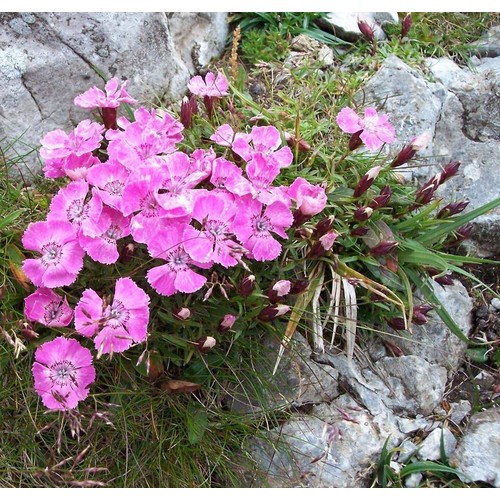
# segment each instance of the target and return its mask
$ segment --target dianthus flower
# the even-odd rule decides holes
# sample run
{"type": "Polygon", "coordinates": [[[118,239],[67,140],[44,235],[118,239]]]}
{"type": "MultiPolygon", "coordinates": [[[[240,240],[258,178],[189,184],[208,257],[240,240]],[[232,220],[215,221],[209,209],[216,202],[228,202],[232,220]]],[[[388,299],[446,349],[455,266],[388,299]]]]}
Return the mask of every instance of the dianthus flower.
{"type": "Polygon", "coordinates": [[[254,259],[258,261],[266,261],[273,260],[279,256],[282,248],[280,243],[274,238],[272,232],[283,238],[288,238],[284,230],[291,226],[293,221],[293,217],[289,209],[284,203],[277,201],[270,205],[264,208],[263,204],[258,201],[247,196],[241,200],[239,210],[233,222],[233,229],[236,235],[245,248],[250,251],[254,259]]]}
{"type": "Polygon", "coordinates": [[[116,283],[114,296],[111,305],[100,298],[94,290],[88,289],[83,292],[82,297],[75,309],[75,328],[82,336],[91,337],[95,335],[94,342],[99,353],[109,354],[123,352],[134,344],[142,342],[146,339],[149,316],[149,296],[129,278],[120,278],[116,283]]]}
{"type": "Polygon", "coordinates": [[[24,248],[41,253],[39,258],[26,259],[23,264],[23,270],[34,285],[52,288],[70,285],[75,281],[79,272],[82,268],[84,252],[78,242],[76,230],[71,223],[64,221],[43,221],[30,224],[24,234],[22,240],[24,248]]]}
{"type": "Polygon", "coordinates": [[[218,73],[216,77],[212,72],[208,72],[204,79],[199,75],[192,78],[187,86],[193,94],[203,97],[207,96],[212,97],[220,97],[229,95],[228,94],[229,83],[223,73],[218,73]]]}
{"type": "Polygon", "coordinates": [[[321,185],[313,185],[303,178],[299,177],[291,184],[288,190],[288,194],[296,203],[296,208],[304,215],[309,216],[313,216],[321,212],[325,207],[327,202],[327,198],[324,187],[321,185]]]}
{"type": "Polygon", "coordinates": [[[85,348],[75,339],[67,339],[63,337],[58,337],[39,346],[35,353],[35,362],[32,369],[35,382],[35,389],[42,399],[44,405],[50,409],[66,410],[75,408],[79,401],[85,400],[89,392],[89,387],[95,380],[95,370],[92,364],[92,356],[89,350],[85,348]]]}
{"type": "Polygon", "coordinates": [[[122,207],[123,191],[127,183],[130,173],[122,164],[112,159],[95,166],[89,170],[87,177],[87,181],[93,186],[97,187],[101,198],[104,203],[111,207],[121,211],[122,207]]]}
{"type": "Polygon", "coordinates": [[[103,137],[102,134],[104,130],[103,125],[83,119],[69,135],[60,129],[49,132],[41,139],[42,148],[40,150],[40,155],[46,160],[61,158],[65,158],[71,155],[81,156],[90,153],[99,147],[103,137]]]}
{"type": "Polygon", "coordinates": [[[260,127],[254,126],[250,134],[246,136],[240,136],[236,138],[232,144],[232,150],[246,161],[251,160],[255,153],[260,153],[265,157],[269,165],[274,165],[279,169],[289,166],[293,160],[293,155],[288,145],[278,149],[281,144],[281,137],[279,131],[273,126],[264,126],[260,127]],[[251,140],[252,146],[250,144],[251,140]]]}
{"type": "Polygon", "coordinates": [[[147,242],[148,250],[152,257],[161,259],[166,261],[166,264],[150,269],[147,274],[147,280],[156,291],[161,294],[167,296],[173,295],[177,292],[191,293],[200,289],[206,281],[206,278],[192,270],[192,266],[195,265],[203,267],[203,264],[194,261],[189,255],[184,247],[184,232],[187,228],[187,224],[177,224],[173,223],[162,229],[147,242]]]}
{"type": "Polygon", "coordinates": [[[364,118],[362,118],[352,109],[348,107],[344,107],[338,115],[336,121],[342,131],[353,134],[362,131],[359,137],[369,151],[375,151],[385,143],[393,143],[395,139],[395,131],[386,114],[382,115],[378,115],[376,109],[370,107],[365,109],[364,118]]]}
{"type": "Polygon", "coordinates": [[[127,94],[126,87],[128,82],[126,81],[119,87],[120,82],[115,76],[105,84],[105,92],[95,86],[74,98],[74,104],[79,107],[86,109],[92,109],[97,107],[104,108],[115,108],[119,107],[121,103],[134,104],[138,102],[127,94]]]}
{"type": "Polygon", "coordinates": [[[66,298],[61,297],[52,290],[47,288],[39,288],[32,294],[25,298],[25,306],[24,311],[27,318],[31,321],[35,321],[47,326],[54,327],[59,327],[68,326],[72,319],[73,315],[73,311],[69,306],[66,298]]]}
{"type": "Polygon", "coordinates": [[[45,177],[50,178],[58,178],[66,176],[72,180],[86,179],[88,171],[91,167],[100,163],[100,160],[91,153],[87,153],[79,156],[76,154],[70,154],[69,156],[62,158],[54,158],[45,160],[45,164],[43,168],[45,177]]]}
{"type": "Polygon", "coordinates": [[[197,198],[194,205],[192,217],[202,225],[200,231],[189,225],[184,232],[184,248],[193,260],[205,263],[217,263],[227,268],[236,265],[243,249],[230,238],[233,234],[232,227],[232,221],[237,209],[231,195],[227,196],[217,192],[213,192],[204,196],[202,195],[197,198]]]}
{"type": "Polygon", "coordinates": [[[241,138],[246,142],[250,142],[251,138],[250,134],[239,133],[235,133],[231,126],[228,124],[223,124],[215,130],[214,134],[212,134],[209,138],[217,144],[222,146],[231,147],[234,141],[235,140],[241,138]]]}

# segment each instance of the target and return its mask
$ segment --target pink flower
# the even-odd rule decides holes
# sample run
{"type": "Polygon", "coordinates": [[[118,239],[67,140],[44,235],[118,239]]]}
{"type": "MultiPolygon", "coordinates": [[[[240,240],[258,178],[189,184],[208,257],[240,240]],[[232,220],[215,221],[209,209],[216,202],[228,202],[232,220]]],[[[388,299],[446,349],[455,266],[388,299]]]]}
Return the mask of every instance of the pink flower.
{"type": "Polygon", "coordinates": [[[386,114],[379,116],[375,108],[366,108],[363,119],[351,108],[345,107],[340,112],[337,117],[337,123],[344,132],[352,134],[361,131],[360,138],[363,142],[369,151],[375,151],[381,147],[384,143],[393,143],[395,140],[395,131],[386,114]]]}
{"type": "Polygon", "coordinates": [[[225,196],[220,193],[216,192],[198,196],[195,202],[192,215],[194,219],[200,223],[200,231],[189,225],[184,232],[184,248],[194,261],[206,263],[218,263],[227,268],[237,265],[243,249],[231,239],[233,233],[232,220],[236,212],[236,207],[231,195],[225,196]]]}
{"type": "Polygon", "coordinates": [[[23,264],[23,270],[34,285],[52,288],[69,285],[75,281],[79,272],[82,268],[84,252],[78,242],[76,230],[71,223],[63,221],[32,222],[23,235],[22,242],[25,249],[36,251],[41,254],[39,258],[26,259],[23,264]]]}
{"type": "Polygon", "coordinates": [[[152,257],[159,258],[166,261],[166,264],[150,269],[147,274],[147,280],[156,291],[161,294],[167,296],[173,295],[177,292],[192,293],[200,289],[206,281],[206,278],[192,270],[193,265],[203,266],[204,265],[194,261],[187,252],[184,247],[184,232],[187,226],[186,224],[172,224],[160,231],[147,242],[148,250],[152,257]]]}
{"type": "Polygon", "coordinates": [[[99,159],[90,153],[87,153],[82,155],[72,154],[63,158],[59,158],[47,159],[43,168],[45,177],[50,178],[58,178],[66,176],[73,180],[86,179],[88,170],[93,166],[100,163],[99,159]]]}
{"type": "Polygon", "coordinates": [[[70,222],[79,228],[82,223],[88,216],[89,206],[85,202],[86,197],[90,186],[83,180],[70,182],[65,188],[61,188],[57,194],[52,199],[49,212],[47,216],[47,221],[53,221],[57,220],[70,222]]]}
{"type": "Polygon", "coordinates": [[[288,238],[284,230],[291,226],[293,221],[293,217],[288,207],[283,203],[278,201],[265,208],[262,203],[249,197],[245,197],[240,204],[239,210],[233,222],[234,231],[236,235],[245,248],[251,252],[254,259],[258,261],[264,261],[273,260],[279,256],[281,252],[281,244],[273,237],[272,233],[276,233],[283,238],[288,238]]]}
{"type": "Polygon", "coordinates": [[[287,146],[278,149],[281,144],[281,137],[279,131],[273,126],[264,126],[260,127],[254,126],[249,136],[240,136],[235,139],[232,145],[232,150],[246,161],[250,161],[255,153],[261,153],[266,159],[268,164],[276,166],[279,169],[289,166],[293,160],[293,155],[290,148],[287,146]],[[250,146],[250,139],[252,142],[252,146],[250,146]]]}
{"type": "Polygon", "coordinates": [[[90,235],[80,234],[79,239],[80,244],[92,259],[103,264],[110,264],[114,263],[118,260],[119,256],[117,245],[117,240],[125,237],[130,234],[130,219],[124,216],[118,211],[104,205],[99,218],[95,223],[94,235],[90,235]]]}
{"type": "Polygon", "coordinates": [[[205,77],[205,80],[199,75],[192,78],[188,84],[188,89],[195,95],[201,96],[218,97],[227,96],[229,85],[225,75],[219,72],[216,77],[212,72],[208,72],[205,77]]]}
{"type": "Polygon", "coordinates": [[[39,288],[32,294],[25,298],[25,315],[31,321],[36,321],[44,325],[53,327],[68,326],[71,321],[74,313],[67,303],[67,299],[60,296],[50,289],[46,288],[39,288]]]}
{"type": "Polygon", "coordinates": [[[137,101],[129,96],[126,90],[127,80],[119,88],[119,80],[115,77],[108,81],[105,86],[105,92],[94,86],[74,99],[74,104],[79,107],[86,109],[90,109],[98,107],[103,108],[115,108],[119,107],[121,103],[135,104],[137,101]]]}
{"type": "Polygon", "coordinates": [[[127,183],[130,173],[122,164],[112,159],[95,166],[89,170],[87,177],[89,184],[98,187],[100,196],[105,204],[111,207],[121,211],[122,207],[123,191],[127,183]]]}
{"type": "Polygon", "coordinates": [[[321,212],[325,207],[327,202],[327,198],[324,187],[321,185],[312,185],[306,180],[299,177],[291,184],[288,190],[288,195],[295,200],[297,209],[303,214],[309,216],[313,216],[321,212]]]}
{"type": "Polygon", "coordinates": [[[100,354],[108,354],[123,352],[134,344],[142,342],[146,339],[149,319],[149,296],[129,278],[120,278],[116,283],[114,296],[111,305],[104,301],[91,289],[85,290],[81,299],[75,309],[75,329],[84,336],[91,337],[95,335],[94,342],[100,354]]]}
{"type": "Polygon", "coordinates": [[[89,350],[85,348],[75,339],[67,339],[63,337],[58,337],[53,340],[43,344],[35,351],[35,362],[32,369],[35,382],[35,389],[42,399],[44,405],[50,409],[66,410],[75,408],[79,401],[85,400],[89,392],[89,387],[95,380],[95,370],[92,364],[92,356],[89,350]]]}
{"type": "Polygon", "coordinates": [[[217,144],[222,146],[231,147],[234,141],[235,140],[241,138],[245,140],[245,142],[250,143],[251,138],[250,134],[239,133],[235,133],[231,126],[228,124],[223,124],[215,130],[214,134],[212,134],[209,138],[217,144]]]}
{"type": "Polygon", "coordinates": [[[81,156],[90,153],[98,148],[102,140],[103,125],[88,120],[84,120],[77,125],[73,132],[68,135],[63,131],[58,129],[47,133],[41,140],[42,147],[39,154],[46,160],[61,158],[65,158],[71,155],[81,156]]]}

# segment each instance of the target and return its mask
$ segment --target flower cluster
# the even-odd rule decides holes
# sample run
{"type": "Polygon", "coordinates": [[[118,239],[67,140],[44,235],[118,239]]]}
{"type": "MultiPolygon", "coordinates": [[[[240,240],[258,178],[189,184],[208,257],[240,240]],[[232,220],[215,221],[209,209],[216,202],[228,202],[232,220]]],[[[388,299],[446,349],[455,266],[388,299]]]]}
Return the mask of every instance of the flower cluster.
{"type": "MultiPolygon", "coordinates": [[[[50,327],[69,326],[73,316],[68,300],[53,290],[74,284],[87,259],[106,265],[115,265],[127,244],[144,246],[152,259],[145,279],[160,296],[197,292],[207,283],[207,273],[215,264],[227,269],[238,265],[248,268],[248,261],[271,261],[280,255],[287,230],[295,223],[309,219],[323,210],[327,201],[324,186],[314,186],[300,177],[289,187],[275,183],[281,171],[292,164],[293,158],[290,148],[282,145],[280,132],[273,126],[254,126],[249,133],[235,132],[228,123],[218,127],[211,137],[212,147],[187,152],[181,146],[184,126],[170,114],[141,107],[135,111],[133,121],[115,114],[120,104],[135,102],[114,78],[106,84],[105,92],[94,88],[77,97],[74,103],[81,107],[98,109],[105,125],[85,119],[69,135],[60,129],[50,132],[43,138],[40,153],[45,162],[44,172],[47,178],[67,177],[70,181],[53,197],[46,220],[30,224],[23,237],[23,247],[35,253],[22,264],[25,274],[38,288],[25,302],[27,318],[50,327]]],[[[146,339],[149,316],[149,296],[130,277],[117,279],[113,299],[89,288],[84,291],[74,310],[74,326],[79,335],[93,339],[98,354],[119,353],[146,339]]],[[[86,353],[81,364],[67,356],[69,345],[59,338],[39,348],[50,360],[40,357],[33,371],[37,388],[48,408],[72,408],[75,402],[86,397],[93,374],[86,353]]],[[[228,96],[228,82],[222,74],[215,76],[209,73],[203,82],[200,76],[192,79],[188,87],[194,95],[210,99],[211,113],[216,99],[228,96]]],[[[76,352],[89,351],[74,340],[70,340],[76,352]]]]}

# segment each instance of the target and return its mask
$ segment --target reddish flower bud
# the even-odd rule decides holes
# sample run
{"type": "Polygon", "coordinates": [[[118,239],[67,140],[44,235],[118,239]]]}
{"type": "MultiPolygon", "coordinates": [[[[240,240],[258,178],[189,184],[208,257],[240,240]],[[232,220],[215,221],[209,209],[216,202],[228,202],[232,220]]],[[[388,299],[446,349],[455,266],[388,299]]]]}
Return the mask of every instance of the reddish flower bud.
{"type": "Polygon", "coordinates": [[[174,317],[180,320],[184,321],[189,319],[191,314],[190,310],[185,307],[181,308],[173,311],[172,313],[174,317]]]}
{"type": "Polygon", "coordinates": [[[307,289],[309,285],[309,280],[305,279],[298,279],[292,284],[289,294],[294,295],[302,293],[307,290],[307,289]]]}
{"type": "Polygon", "coordinates": [[[395,241],[388,240],[383,242],[376,246],[372,248],[371,247],[370,253],[375,256],[380,256],[385,255],[389,253],[395,249],[397,247],[398,243],[395,241]]]}
{"type": "Polygon", "coordinates": [[[213,116],[215,108],[215,104],[217,100],[217,98],[213,96],[210,96],[206,95],[202,98],[204,99],[204,104],[209,118],[210,120],[213,116]]]}
{"type": "Polygon", "coordinates": [[[313,246],[306,258],[317,258],[322,256],[333,247],[335,240],[339,235],[333,231],[332,230],[319,238],[319,239],[313,246]]]}
{"type": "Polygon", "coordinates": [[[371,43],[373,43],[375,38],[374,31],[373,29],[366,21],[358,19],[358,27],[364,37],[371,43]]]}
{"type": "Polygon", "coordinates": [[[428,317],[427,319],[428,314],[433,308],[432,306],[422,305],[418,306],[415,306],[413,310],[413,314],[412,319],[413,323],[417,324],[418,325],[422,325],[428,322],[428,317]]]}
{"type": "Polygon", "coordinates": [[[215,338],[208,336],[204,336],[199,339],[195,342],[193,343],[199,351],[203,353],[207,352],[213,348],[216,344],[216,342],[215,338]]]}
{"type": "Polygon", "coordinates": [[[100,108],[101,114],[103,121],[103,123],[106,129],[117,129],[117,109],[115,108],[110,108],[106,107],[104,108],[100,108]]]}
{"type": "Polygon", "coordinates": [[[292,227],[298,227],[300,226],[312,218],[312,215],[307,215],[297,209],[293,213],[293,223],[292,227]]]}
{"type": "Polygon", "coordinates": [[[123,263],[127,263],[131,261],[135,253],[135,246],[133,243],[129,243],[123,247],[120,252],[119,260],[123,263]]]}
{"type": "Polygon", "coordinates": [[[456,231],[454,236],[452,236],[450,240],[448,240],[445,244],[447,247],[456,245],[469,238],[471,234],[473,227],[473,225],[469,223],[461,227],[456,231]]]}
{"type": "Polygon", "coordinates": [[[313,232],[313,236],[314,238],[318,238],[322,236],[328,232],[332,230],[335,217],[332,215],[322,219],[318,222],[314,228],[313,232]]]}
{"type": "Polygon", "coordinates": [[[27,341],[36,340],[39,336],[39,334],[35,331],[34,331],[32,323],[26,321],[22,321],[21,327],[19,331],[23,338],[27,341]]]}
{"type": "Polygon", "coordinates": [[[469,203],[468,201],[463,201],[459,202],[451,203],[444,207],[438,212],[437,217],[438,219],[445,218],[455,215],[462,212],[466,208],[469,203]]]}
{"type": "Polygon", "coordinates": [[[288,280],[281,280],[276,282],[268,292],[268,297],[271,302],[275,303],[279,301],[287,295],[289,294],[291,287],[291,282],[288,280]]]}
{"type": "Polygon", "coordinates": [[[406,328],[404,319],[401,317],[397,317],[389,320],[388,323],[394,330],[405,330],[406,328]]]}
{"type": "Polygon", "coordinates": [[[180,121],[186,129],[190,128],[192,124],[192,108],[190,100],[186,95],[182,100],[181,104],[180,117],[180,121]]]}
{"type": "Polygon", "coordinates": [[[379,208],[384,207],[388,204],[390,199],[392,195],[392,193],[391,189],[389,185],[385,185],[381,190],[379,195],[373,199],[374,200],[370,203],[370,207],[374,210],[379,208]]]}
{"type": "Polygon", "coordinates": [[[294,148],[298,145],[298,150],[302,152],[305,152],[310,151],[311,147],[305,140],[301,138],[297,141],[295,135],[287,132],[285,132],[284,135],[286,141],[289,147],[294,148]]]}
{"type": "Polygon", "coordinates": [[[407,162],[413,158],[417,151],[410,145],[405,145],[400,151],[397,156],[393,161],[391,164],[392,169],[402,165],[407,163],[407,162]]]}
{"type": "Polygon", "coordinates": [[[218,327],[218,331],[220,332],[224,332],[230,330],[234,324],[237,318],[236,316],[230,314],[226,314],[223,319],[219,322],[218,327]]]}
{"type": "Polygon", "coordinates": [[[450,274],[439,276],[442,272],[438,270],[433,268],[427,268],[427,271],[432,278],[438,283],[444,286],[449,286],[454,284],[454,282],[450,274]]]}
{"type": "Polygon", "coordinates": [[[250,275],[245,277],[244,277],[240,283],[239,288],[239,294],[243,297],[248,297],[252,293],[255,288],[255,277],[254,275],[250,275]]]}
{"type": "Polygon", "coordinates": [[[373,213],[373,209],[369,207],[357,207],[359,208],[355,211],[353,216],[354,220],[362,222],[363,221],[365,221],[369,219],[373,213]]]}
{"type": "Polygon", "coordinates": [[[269,322],[274,320],[276,318],[284,315],[289,312],[290,306],[282,304],[278,304],[276,305],[268,306],[261,310],[258,316],[258,319],[265,322],[269,322]]]}
{"type": "Polygon", "coordinates": [[[407,36],[412,25],[412,18],[410,13],[408,13],[404,18],[402,22],[401,37],[402,38],[406,37],[407,36]]]}
{"type": "Polygon", "coordinates": [[[441,183],[445,182],[448,179],[454,176],[457,172],[461,164],[461,162],[452,162],[448,164],[443,168],[441,183]]]}
{"type": "Polygon", "coordinates": [[[365,193],[374,182],[376,178],[379,174],[382,168],[383,167],[377,166],[370,169],[361,179],[356,187],[354,191],[353,196],[357,198],[358,197],[365,193]]]}
{"type": "Polygon", "coordinates": [[[350,234],[353,236],[364,236],[368,233],[369,229],[368,227],[364,226],[360,226],[352,230],[350,234]]]}
{"type": "Polygon", "coordinates": [[[415,206],[424,205],[430,202],[434,194],[438,187],[442,184],[443,180],[443,176],[440,172],[431,179],[424,184],[417,192],[415,196],[415,206]]]}
{"type": "Polygon", "coordinates": [[[360,137],[360,136],[363,131],[364,130],[360,130],[360,131],[353,133],[350,138],[348,145],[349,150],[352,151],[356,150],[359,146],[360,147],[363,143],[360,137]]]}

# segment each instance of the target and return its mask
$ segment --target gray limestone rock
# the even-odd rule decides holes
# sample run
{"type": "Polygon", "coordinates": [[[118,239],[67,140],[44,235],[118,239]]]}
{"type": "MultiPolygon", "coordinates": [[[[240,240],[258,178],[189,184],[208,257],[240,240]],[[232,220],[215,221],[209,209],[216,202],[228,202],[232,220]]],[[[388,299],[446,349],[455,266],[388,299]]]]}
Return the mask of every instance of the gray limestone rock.
{"type": "Polygon", "coordinates": [[[471,51],[481,57],[494,58],[500,56],[500,26],[493,26],[483,37],[470,45],[471,51]]]}
{"type": "Polygon", "coordinates": [[[254,456],[262,472],[260,480],[264,485],[274,487],[366,487],[373,472],[373,466],[378,462],[381,450],[387,438],[389,447],[395,446],[403,436],[398,430],[393,418],[388,414],[373,416],[368,410],[362,408],[349,396],[345,395],[338,398],[331,404],[323,404],[314,408],[312,415],[300,416],[292,419],[271,433],[271,437],[275,443],[271,448],[267,442],[254,442],[254,456]]]}
{"type": "Polygon", "coordinates": [[[443,445],[445,456],[449,458],[456,447],[457,441],[455,437],[448,428],[436,428],[423,440],[417,453],[417,457],[423,460],[428,460],[433,461],[441,459],[441,440],[443,445]]]}
{"type": "MultiPolygon", "coordinates": [[[[222,52],[227,34],[226,13],[111,13],[0,13],[0,137],[11,141],[23,136],[15,145],[23,153],[23,143],[38,147],[40,138],[54,128],[69,129],[81,120],[89,117],[89,112],[73,106],[73,98],[94,85],[102,87],[104,83],[100,75],[107,79],[115,76],[129,81],[128,92],[144,104],[163,98],[178,99],[185,93],[188,80],[200,67],[222,52]]],[[[33,161],[26,166],[26,170],[39,170],[39,166],[33,161]]]]}
{"type": "Polygon", "coordinates": [[[465,475],[462,479],[467,482],[474,481],[484,481],[496,487],[500,487],[500,408],[496,407],[484,411],[472,416],[463,436],[450,459],[450,464],[456,468],[465,475]]]}
{"type": "Polygon", "coordinates": [[[398,23],[399,21],[397,12],[332,12],[327,14],[326,19],[321,19],[318,23],[324,30],[332,33],[336,36],[346,41],[353,42],[361,38],[362,34],[358,26],[358,20],[366,22],[373,29],[376,40],[384,40],[386,37],[382,27],[386,23],[398,23]]]}
{"type": "MultiPolygon", "coordinates": [[[[391,342],[397,345],[407,354],[417,355],[422,357],[429,362],[445,367],[450,375],[458,369],[463,362],[467,346],[462,340],[452,333],[436,313],[431,313],[427,325],[413,325],[411,334],[400,334],[391,337],[391,342]]],[[[472,311],[473,305],[472,300],[469,296],[466,289],[459,281],[455,280],[454,285],[444,287],[435,282],[432,284],[435,295],[460,328],[463,334],[468,337],[472,324],[472,311]]]]}

